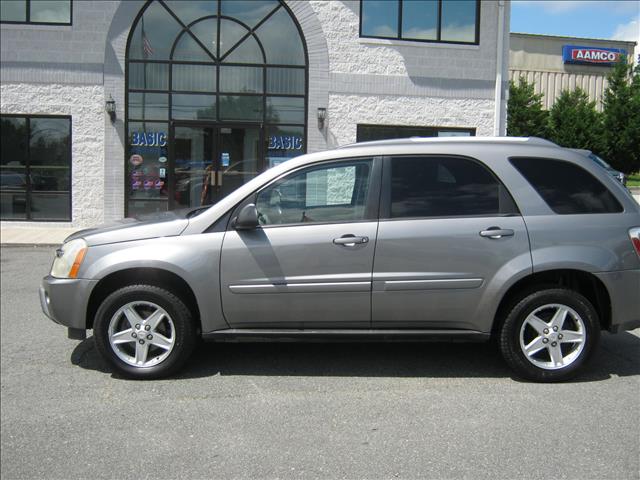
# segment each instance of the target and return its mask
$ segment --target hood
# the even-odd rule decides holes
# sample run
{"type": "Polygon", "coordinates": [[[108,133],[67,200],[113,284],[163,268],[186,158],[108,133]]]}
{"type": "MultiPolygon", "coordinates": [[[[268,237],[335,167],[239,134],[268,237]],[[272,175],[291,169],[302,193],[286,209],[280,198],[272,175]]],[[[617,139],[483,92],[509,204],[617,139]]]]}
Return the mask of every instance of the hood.
{"type": "Polygon", "coordinates": [[[142,216],[138,219],[129,218],[104,224],[99,226],[78,231],[66,238],[65,242],[78,238],[84,238],[89,246],[94,246],[106,244],[180,235],[188,225],[190,217],[194,210],[178,210],[142,216]]]}

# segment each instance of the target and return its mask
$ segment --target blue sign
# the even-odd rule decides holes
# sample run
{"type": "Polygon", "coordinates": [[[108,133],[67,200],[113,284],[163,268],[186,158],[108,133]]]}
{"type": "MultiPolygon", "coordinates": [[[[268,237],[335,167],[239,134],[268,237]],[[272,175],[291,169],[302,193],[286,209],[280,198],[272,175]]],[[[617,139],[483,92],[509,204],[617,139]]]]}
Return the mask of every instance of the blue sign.
{"type": "Polygon", "coordinates": [[[228,167],[230,164],[230,154],[227,152],[222,152],[221,155],[221,159],[222,167],[228,167]]]}
{"type": "Polygon", "coordinates": [[[563,45],[563,62],[566,64],[582,64],[591,65],[610,66],[620,62],[623,56],[627,55],[626,50],[614,48],[594,47],[567,45],[563,45]]]}

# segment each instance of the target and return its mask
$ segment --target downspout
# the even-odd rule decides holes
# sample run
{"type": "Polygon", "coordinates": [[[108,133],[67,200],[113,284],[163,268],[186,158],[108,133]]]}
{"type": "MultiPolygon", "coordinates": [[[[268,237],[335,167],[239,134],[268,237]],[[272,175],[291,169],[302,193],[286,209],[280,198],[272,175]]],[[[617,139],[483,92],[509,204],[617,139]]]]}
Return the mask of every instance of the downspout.
{"type": "Polygon", "coordinates": [[[498,15],[497,44],[496,80],[495,85],[494,127],[493,136],[501,136],[501,127],[502,95],[502,81],[504,54],[503,50],[504,44],[504,8],[505,4],[504,0],[498,0],[498,7],[499,10],[498,15]]]}

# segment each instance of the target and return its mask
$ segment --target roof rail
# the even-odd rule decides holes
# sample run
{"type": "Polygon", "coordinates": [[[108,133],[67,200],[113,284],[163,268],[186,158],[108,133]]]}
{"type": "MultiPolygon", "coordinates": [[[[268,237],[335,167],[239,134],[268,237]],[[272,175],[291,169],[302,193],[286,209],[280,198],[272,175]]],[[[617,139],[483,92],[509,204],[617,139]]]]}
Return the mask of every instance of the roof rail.
{"type": "Polygon", "coordinates": [[[548,140],[537,137],[480,137],[469,136],[465,137],[412,137],[395,139],[371,141],[347,144],[336,148],[341,149],[374,146],[408,145],[418,143],[490,143],[513,144],[528,144],[550,146],[559,146],[548,140]]]}

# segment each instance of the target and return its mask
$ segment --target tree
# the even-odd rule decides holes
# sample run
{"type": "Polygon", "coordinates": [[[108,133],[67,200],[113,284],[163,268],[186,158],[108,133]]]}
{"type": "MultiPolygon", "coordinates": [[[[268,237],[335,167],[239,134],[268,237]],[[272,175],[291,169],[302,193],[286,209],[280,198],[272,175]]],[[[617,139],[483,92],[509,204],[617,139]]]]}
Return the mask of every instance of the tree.
{"type": "Polygon", "coordinates": [[[562,91],[549,113],[549,139],[561,146],[571,148],[588,149],[599,155],[603,155],[602,132],[602,115],[596,110],[595,101],[589,101],[588,94],[578,87],[572,91],[566,90],[562,91]]]}
{"type": "Polygon", "coordinates": [[[633,173],[640,170],[640,66],[636,66],[635,71],[624,59],[612,69],[607,78],[608,86],[604,93],[603,100],[603,122],[604,158],[615,168],[626,173],[633,173]]]}
{"type": "Polygon", "coordinates": [[[542,100],[543,94],[534,94],[534,84],[529,84],[524,77],[520,77],[517,85],[511,80],[509,84],[510,86],[507,110],[507,136],[533,136],[546,138],[548,134],[547,126],[548,112],[543,109],[542,100]]]}

